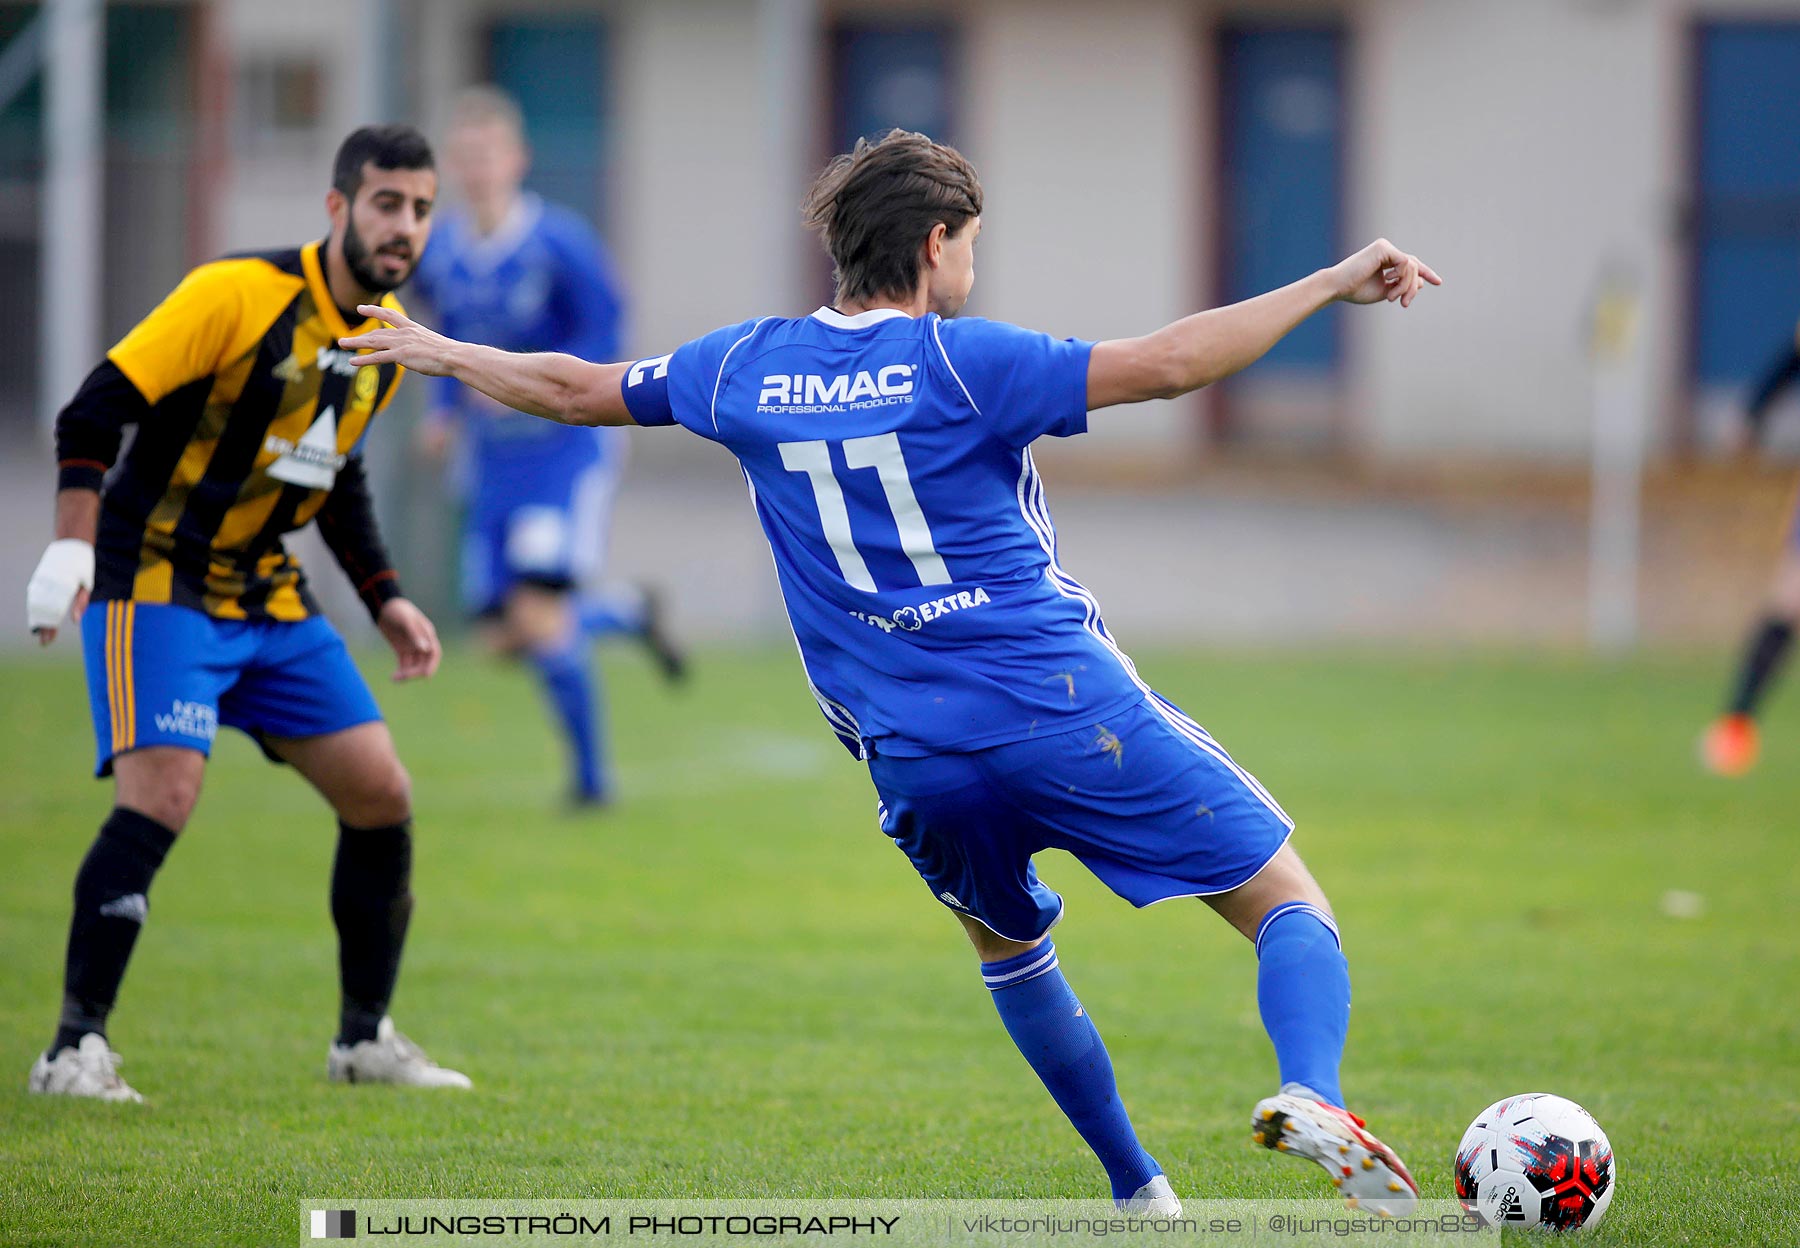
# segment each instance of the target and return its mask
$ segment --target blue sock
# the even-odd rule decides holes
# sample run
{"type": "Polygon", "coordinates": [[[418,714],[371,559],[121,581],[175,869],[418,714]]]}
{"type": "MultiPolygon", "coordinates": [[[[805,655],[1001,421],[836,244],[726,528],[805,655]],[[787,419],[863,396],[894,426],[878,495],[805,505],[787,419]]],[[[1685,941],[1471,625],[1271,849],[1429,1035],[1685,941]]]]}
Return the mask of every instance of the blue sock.
{"type": "Polygon", "coordinates": [[[1260,923],[1254,940],[1259,961],[1258,996],[1262,1020],[1276,1050],[1281,1082],[1303,1084],[1331,1104],[1343,1108],[1339,1069],[1347,1033],[1351,999],[1350,979],[1336,924],[1323,910],[1305,902],[1289,902],[1273,908],[1260,923]]]}
{"type": "Polygon", "coordinates": [[[1061,973],[1053,944],[1047,941],[1028,952],[1006,960],[982,964],[982,974],[1007,1031],[1056,1102],[1105,1167],[1115,1199],[1126,1199],[1163,1170],[1140,1145],[1117,1091],[1113,1068],[1101,1038],[1061,973]]]}
{"type": "Polygon", "coordinates": [[[577,796],[584,798],[603,798],[608,788],[601,758],[603,744],[599,718],[599,699],[595,681],[591,675],[581,639],[557,648],[531,654],[531,661],[537,670],[575,764],[577,796]]]}
{"type": "Polygon", "coordinates": [[[591,640],[622,634],[634,636],[642,634],[647,626],[647,613],[643,594],[628,592],[609,592],[583,595],[575,603],[580,630],[591,640]]]}

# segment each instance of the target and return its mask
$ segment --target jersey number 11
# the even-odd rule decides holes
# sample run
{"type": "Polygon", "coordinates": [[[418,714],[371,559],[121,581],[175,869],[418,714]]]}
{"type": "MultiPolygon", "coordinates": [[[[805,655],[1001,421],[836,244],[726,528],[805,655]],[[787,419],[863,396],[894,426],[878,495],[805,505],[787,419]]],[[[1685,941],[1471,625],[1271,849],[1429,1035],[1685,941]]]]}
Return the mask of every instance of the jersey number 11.
{"type": "MultiPolygon", "coordinates": [[[[840,443],[848,469],[875,469],[898,532],[901,547],[925,586],[952,583],[952,578],[936,548],[907,472],[897,432],[850,439],[840,443]]],[[[853,587],[871,593],[878,589],[853,538],[843,490],[834,472],[829,442],[819,440],[780,443],[781,462],[789,471],[805,473],[810,481],[826,538],[835,555],[844,580],[853,587]]]]}

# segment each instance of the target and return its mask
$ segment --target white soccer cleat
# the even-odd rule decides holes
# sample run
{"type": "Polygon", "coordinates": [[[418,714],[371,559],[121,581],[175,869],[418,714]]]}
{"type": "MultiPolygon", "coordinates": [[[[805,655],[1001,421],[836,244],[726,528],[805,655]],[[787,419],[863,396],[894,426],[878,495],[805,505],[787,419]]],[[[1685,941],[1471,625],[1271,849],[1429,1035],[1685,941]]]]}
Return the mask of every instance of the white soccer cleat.
{"type": "Polygon", "coordinates": [[[1318,1100],[1302,1091],[1284,1091],[1257,1103],[1253,1118],[1253,1140],[1272,1150],[1314,1161],[1327,1171],[1349,1207],[1388,1217],[1402,1217],[1414,1212],[1418,1197],[1417,1185],[1394,1151],[1367,1131],[1361,1119],[1346,1111],[1318,1100]]]}
{"type": "Polygon", "coordinates": [[[1119,1211],[1139,1218],[1176,1219],[1182,1215],[1182,1206],[1165,1175],[1158,1174],[1143,1185],[1130,1198],[1115,1201],[1119,1211]]]}
{"type": "Polygon", "coordinates": [[[121,1079],[116,1070],[123,1060],[111,1050],[105,1038],[95,1031],[82,1036],[77,1046],[64,1046],[53,1056],[40,1054],[29,1073],[28,1090],[33,1093],[82,1097],[119,1102],[142,1103],[144,1098],[121,1079]]]}
{"type": "Polygon", "coordinates": [[[380,1019],[376,1039],[347,1046],[333,1042],[328,1054],[328,1076],[333,1081],[351,1083],[378,1083],[417,1087],[470,1089],[473,1081],[460,1072],[437,1065],[412,1041],[397,1031],[390,1017],[380,1019]]]}

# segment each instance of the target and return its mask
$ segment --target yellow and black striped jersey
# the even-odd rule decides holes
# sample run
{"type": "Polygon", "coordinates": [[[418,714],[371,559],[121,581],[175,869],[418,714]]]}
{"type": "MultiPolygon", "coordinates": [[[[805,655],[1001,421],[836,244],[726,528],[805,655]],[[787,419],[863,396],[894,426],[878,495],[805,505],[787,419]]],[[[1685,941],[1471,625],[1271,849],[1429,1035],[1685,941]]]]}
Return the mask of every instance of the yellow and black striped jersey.
{"type": "MultiPolygon", "coordinates": [[[[296,249],[226,258],[200,266],[111,350],[83,392],[124,391],[117,374],[141,397],[138,411],[123,416],[140,426],[118,472],[103,490],[94,599],[187,605],[219,618],[301,619],[316,609],[282,537],[316,518],[373,612],[385,598],[378,581],[393,579],[373,530],[357,446],[371,420],[391,399],[403,371],[393,365],[359,370],[336,340],[371,327],[347,325],[326,285],[321,242],[296,249]],[[334,540],[328,507],[335,494],[357,495],[331,507],[369,531],[367,542],[334,540]]],[[[98,480],[118,451],[119,404],[78,397],[58,422],[64,486],[98,480]]],[[[401,307],[390,293],[382,306],[401,307]]]]}

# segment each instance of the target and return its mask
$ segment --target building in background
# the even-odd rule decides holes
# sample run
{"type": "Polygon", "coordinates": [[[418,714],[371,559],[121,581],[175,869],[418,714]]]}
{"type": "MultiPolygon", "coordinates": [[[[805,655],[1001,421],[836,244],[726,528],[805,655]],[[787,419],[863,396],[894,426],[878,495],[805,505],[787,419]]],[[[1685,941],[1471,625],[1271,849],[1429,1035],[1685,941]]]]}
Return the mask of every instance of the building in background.
{"type": "MultiPolygon", "coordinates": [[[[539,150],[534,177],[553,198],[587,207],[620,252],[641,308],[636,337],[646,350],[762,307],[813,303],[825,280],[792,210],[805,177],[831,149],[895,123],[926,129],[966,148],[983,171],[992,200],[976,310],[1075,335],[1123,334],[1303,272],[1380,229],[1398,235],[1450,276],[1443,307],[1430,318],[1322,318],[1221,394],[1104,424],[1098,438],[1163,456],[1227,439],[1384,456],[1463,454],[1581,457],[1587,442],[1585,316],[1604,269],[1628,271],[1644,298],[1643,389],[1658,398],[1647,433],[1657,451],[1688,446],[1800,311],[1800,0],[1485,0],[1450,6],[1427,1],[977,0],[899,5],[852,0],[382,0],[283,5],[263,0],[107,4],[106,332],[121,330],[188,262],[312,227],[320,166],[340,133],[383,110],[435,123],[458,86],[490,78],[522,98],[539,150]]],[[[35,254],[32,176],[41,163],[40,90],[30,85],[0,116],[0,280],[24,284],[35,254]]],[[[0,364],[0,404],[17,421],[35,378],[27,358],[0,364]]],[[[14,36],[39,6],[0,3],[0,39],[14,36]]]]}
{"type": "MultiPolygon", "coordinates": [[[[100,327],[114,341],[180,278],[192,257],[205,255],[217,233],[213,216],[223,203],[211,178],[218,157],[202,141],[199,103],[205,96],[200,55],[210,11],[202,5],[123,4],[107,6],[104,13],[105,83],[103,185],[104,285],[100,327]]],[[[37,317],[27,311],[37,305],[41,240],[40,199],[44,162],[44,87],[40,76],[29,67],[17,77],[0,113],[0,301],[19,312],[24,347],[33,342],[37,317]]],[[[37,406],[40,369],[35,351],[14,349],[0,359],[0,426],[30,422],[37,406]]],[[[0,49],[8,48],[35,25],[41,5],[0,2],[0,49]]]]}
{"type": "MultiPolygon", "coordinates": [[[[1614,390],[1643,397],[1634,435],[1653,465],[1711,443],[1751,375],[1800,320],[1800,0],[746,0],[150,0],[107,4],[104,334],[116,337],[193,261],[324,230],[323,170],[340,135],[367,119],[400,116],[439,132],[458,88],[491,79],[521,98],[538,152],[532,179],[550,197],[587,209],[614,248],[633,299],[632,349],[657,352],[718,325],[778,307],[801,313],[829,297],[829,268],[801,227],[796,205],[812,171],[856,136],[903,124],[949,139],[976,160],[990,196],[972,312],[1085,338],[1130,334],[1303,273],[1382,231],[1428,259],[1449,281],[1412,315],[1321,316],[1248,373],[1213,392],[1099,418],[1080,452],[1109,471],[1167,474],[1226,446],[1335,463],[1580,468],[1593,449],[1593,311],[1604,289],[1629,292],[1637,332],[1611,363],[1614,390]]],[[[31,306],[39,232],[42,90],[32,81],[0,107],[0,278],[11,307],[31,306]]],[[[31,429],[37,369],[27,352],[0,359],[0,433],[31,429]]],[[[15,39],[40,6],[0,1],[0,45],[15,39]]],[[[648,454],[701,461],[709,447],[643,438],[648,454]]],[[[384,496],[412,510],[404,479],[384,496]]],[[[429,548],[438,521],[412,526],[429,548]]]]}

